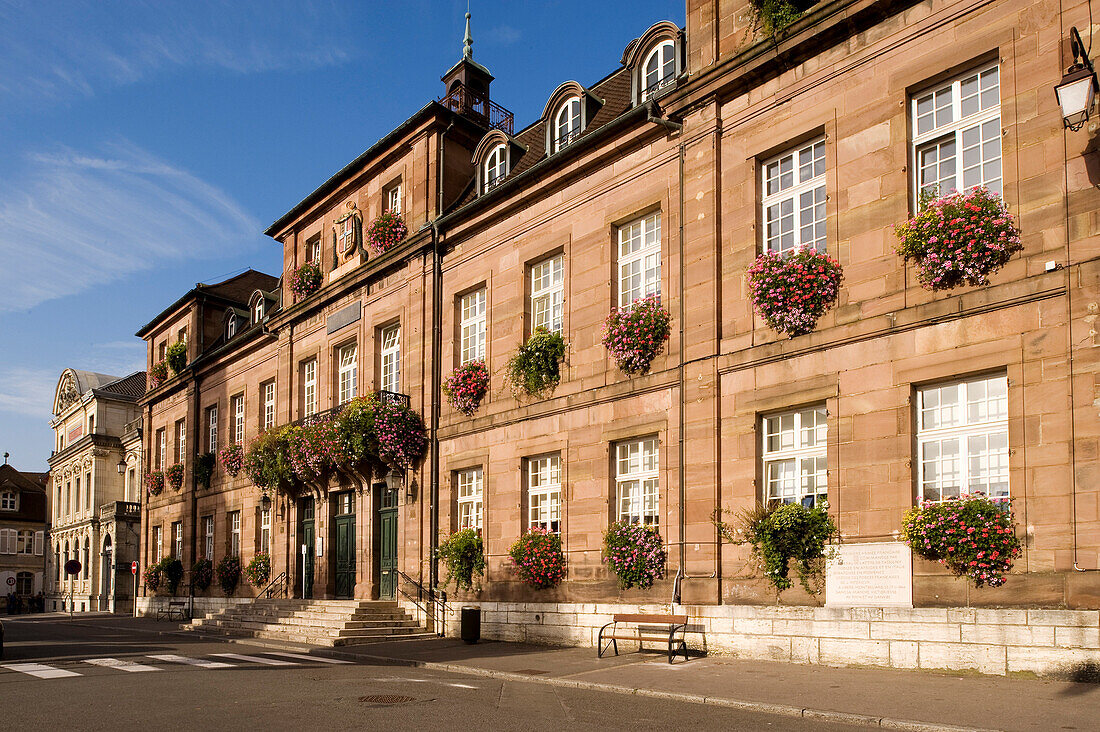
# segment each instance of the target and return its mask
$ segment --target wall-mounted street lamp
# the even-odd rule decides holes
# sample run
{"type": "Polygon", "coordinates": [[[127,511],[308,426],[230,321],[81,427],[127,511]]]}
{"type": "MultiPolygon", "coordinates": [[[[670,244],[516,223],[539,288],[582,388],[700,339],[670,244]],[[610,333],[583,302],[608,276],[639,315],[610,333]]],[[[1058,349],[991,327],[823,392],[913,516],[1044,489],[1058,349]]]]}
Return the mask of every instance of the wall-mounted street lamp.
{"type": "Polygon", "coordinates": [[[124,460],[120,460],[117,465],[118,474],[123,475],[125,472],[126,467],[127,463],[124,460]]]}
{"type": "Polygon", "coordinates": [[[1075,60],[1055,88],[1056,95],[1062,111],[1064,126],[1072,131],[1080,130],[1088,120],[1097,93],[1100,89],[1095,71],[1076,27],[1072,27],[1070,33],[1071,49],[1075,60]]]}

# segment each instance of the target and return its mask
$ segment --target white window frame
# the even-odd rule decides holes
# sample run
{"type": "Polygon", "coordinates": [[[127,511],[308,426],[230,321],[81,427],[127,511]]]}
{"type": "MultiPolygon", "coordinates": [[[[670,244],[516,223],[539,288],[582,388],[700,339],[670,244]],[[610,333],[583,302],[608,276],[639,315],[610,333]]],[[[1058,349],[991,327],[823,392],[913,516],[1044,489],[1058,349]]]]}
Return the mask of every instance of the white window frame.
{"type": "Polygon", "coordinates": [[[229,539],[229,556],[233,556],[240,557],[241,551],[241,510],[228,511],[229,539]]]}
{"type": "Polygon", "coordinates": [[[183,555],[183,526],[182,521],[177,521],[172,523],[173,537],[173,557],[182,561],[183,555]]]}
{"type": "Polygon", "coordinates": [[[233,397],[233,430],[234,444],[243,445],[245,433],[245,402],[243,393],[233,397]]]}
{"type": "Polygon", "coordinates": [[[483,167],[483,193],[487,193],[501,183],[508,173],[508,155],[507,147],[504,143],[500,143],[492,149],[486,157],[483,167]]]}
{"type": "Polygon", "coordinates": [[[485,287],[462,296],[459,303],[460,319],[460,366],[475,360],[485,361],[486,355],[487,317],[486,311],[487,305],[487,291],[485,287]]]}
{"type": "Polygon", "coordinates": [[[550,332],[561,333],[564,325],[564,254],[559,254],[536,263],[530,267],[530,283],[531,331],[543,326],[550,332]]]}
{"type": "Polygon", "coordinates": [[[231,314],[227,322],[227,339],[230,339],[234,337],[237,331],[237,318],[236,314],[231,314]]]}
{"type": "Polygon", "coordinates": [[[762,416],[761,445],[764,502],[768,505],[779,503],[800,503],[809,507],[816,506],[818,500],[827,501],[828,485],[827,451],[828,429],[828,413],[824,403],[762,416]]]}
{"type": "Polygon", "coordinates": [[[270,553],[271,519],[271,506],[261,506],[260,523],[260,551],[264,553],[270,553]]]}
{"type": "Polygon", "coordinates": [[[255,300],[252,310],[252,324],[257,324],[263,319],[264,311],[264,298],[260,297],[255,300]]]}
{"type": "Polygon", "coordinates": [[[153,555],[152,559],[152,563],[158,563],[162,558],[162,528],[160,525],[152,527],[153,536],[152,545],[152,551],[153,555]]]}
{"type": "Polygon", "coordinates": [[[763,250],[788,253],[806,245],[824,253],[827,245],[826,209],[828,164],[825,137],[820,137],[788,149],[761,164],[761,205],[763,250]]]}
{"type": "Polygon", "coordinates": [[[343,404],[357,397],[357,343],[352,343],[338,348],[338,403],[343,404]]]}
{"type": "Polygon", "coordinates": [[[641,83],[641,100],[645,101],[670,84],[676,78],[676,46],[672,40],[664,40],[650,51],[641,67],[640,79],[641,83]],[[655,59],[658,63],[651,68],[649,68],[655,59]]]}
{"type": "Polygon", "coordinates": [[[483,526],[484,492],[484,475],[482,466],[458,471],[456,475],[457,517],[457,530],[472,528],[481,533],[483,526]]]}
{"type": "Polygon", "coordinates": [[[157,449],[158,462],[156,468],[162,470],[167,467],[167,447],[166,428],[161,428],[157,433],[158,444],[157,449]]]}
{"type": "Polygon", "coordinates": [[[400,322],[381,328],[379,336],[381,345],[380,350],[380,390],[401,393],[401,331],[400,322]]]}
{"type": "Polygon", "coordinates": [[[386,210],[399,215],[401,214],[401,184],[397,183],[385,190],[385,202],[386,210]]]}
{"type": "Polygon", "coordinates": [[[998,374],[930,385],[917,389],[917,489],[920,500],[938,502],[949,498],[965,496],[979,491],[995,500],[1011,497],[1010,482],[1008,421],[1008,390],[1007,375],[998,374]],[[954,456],[944,450],[952,441],[956,443],[954,456]],[[953,393],[957,399],[953,403],[944,399],[953,393]]]}
{"type": "Polygon", "coordinates": [[[276,406],[276,385],[275,381],[268,381],[263,386],[263,429],[266,430],[275,426],[276,406]]]}
{"type": "Polygon", "coordinates": [[[210,515],[203,517],[204,537],[204,557],[211,561],[214,559],[214,544],[215,534],[214,517],[210,515]]]}
{"type": "Polygon", "coordinates": [[[995,62],[969,71],[952,79],[929,87],[912,97],[910,103],[910,120],[913,133],[911,146],[912,190],[914,201],[919,203],[922,190],[935,188],[940,196],[957,189],[963,191],[983,184],[1000,195],[1003,190],[1003,151],[1000,115],[1000,66],[995,62]],[[950,178],[954,185],[946,186],[938,182],[946,179],[939,167],[941,158],[937,155],[937,169],[934,182],[926,178],[927,167],[924,153],[944,147],[951,147],[952,172],[950,178]],[[980,173],[967,184],[967,172],[975,170],[973,153],[977,153],[977,160],[980,173]],[[976,101],[976,109],[964,110],[967,100],[976,101]],[[972,83],[978,84],[973,90],[963,87],[972,83]],[[939,120],[941,110],[948,119],[939,120]],[[983,92],[981,84],[989,83],[983,92]],[[973,134],[977,130],[977,145],[973,134]],[[930,126],[923,124],[928,119],[930,126]]]}
{"type": "Polygon", "coordinates": [[[644,297],[661,294],[662,278],[661,245],[661,214],[659,210],[618,227],[617,233],[618,247],[618,290],[620,307],[625,307],[644,297]]]}
{"type": "Polygon", "coordinates": [[[18,494],[14,491],[5,491],[0,494],[0,510],[7,511],[17,511],[19,502],[18,499],[18,494]]]}
{"type": "Polygon", "coordinates": [[[528,518],[528,528],[540,527],[555,533],[561,533],[562,505],[561,461],[559,453],[527,458],[528,518]]]}
{"type": "Polygon", "coordinates": [[[580,96],[574,96],[565,100],[559,107],[554,116],[553,133],[553,144],[554,152],[559,151],[574,141],[580,134],[583,122],[582,117],[582,102],[580,96]]]}
{"type": "Polygon", "coordinates": [[[321,241],[319,236],[317,239],[307,243],[307,248],[306,261],[320,264],[321,256],[321,241]]]}
{"type": "Polygon", "coordinates": [[[176,455],[176,464],[183,464],[186,454],[186,421],[181,419],[176,422],[175,427],[176,455]]]}
{"type": "Polygon", "coordinates": [[[317,409],[317,359],[310,359],[303,364],[303,416],[308,417],[315,413],[317,409]]]}
{"type": "Polygon", "coordinates": [[[218,409],[217,405],[213,405],[207,409],[208,433],[208,447],[210,453],[216,453],[218,448],[218,409]]]}
{"type": "Polygon", "coordinates": [[[660,498],[660,450],[659,439],[655,436],[615,443],[616,520],[655,526],[659,526],[660,498]]]}
{"type": "Polygon", "coordinates": [[[18,530],[16,542],[16,554],[30,556],[34,556],[34,532],[31,530],[18,530]]]}

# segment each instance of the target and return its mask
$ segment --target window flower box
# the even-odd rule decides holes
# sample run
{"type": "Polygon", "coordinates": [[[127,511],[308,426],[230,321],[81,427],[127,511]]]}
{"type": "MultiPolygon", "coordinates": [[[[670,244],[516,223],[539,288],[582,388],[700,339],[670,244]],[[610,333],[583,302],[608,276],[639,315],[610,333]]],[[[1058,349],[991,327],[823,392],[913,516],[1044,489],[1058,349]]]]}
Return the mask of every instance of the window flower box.
{"type": "Polygon", "coordinates": [[[547,589],[560,583],[565,578],[565,560],[559,535],[541,527],[533,527],[519,538],[511,547],[509,553],[513,561],[513,572],[527,584],[536,589],[547,589]]]}
{"type": "Polygon", "coordinates": [[[371,249],[378,254],[384,253],[404,240],[408,232],[407,227],[401,215],[391,211],[385,211],[371,222],[367,234],[367,242],[371,249]]]}
{"type": "Polygon", "coordinates": [[[157,388],[167,380],[168,374],[168,364],[163,360],[153,364],[149,371],[148,378],[148,388],[151,390],[157,388]]]}
{"type": "Polygon", "coordinates": [[[829,256],[810,247],[802,247],[786,255],[771,251],[760,254],[748,271],[748,283],[754,308],[759,316],[775,331],[791,338],[812,332],[816,326],[818,319],[834,305],[838,297],[843,274],[840,264],[829,256]]]}
{"type": "Polygon", "coordinates": [[[481,360],[473,360],[456,368],[444,382],[442,388],[452,407],[457,411],[467,416],[472,416],[478,409],[488,390],[490,378],[485,362],[481,360]]]}
{"type": "Polygon", "coordinates": [[[181,490],[184,478],[184,467],[182,463],[177,463],[167,468],[164,472],[164,479],[168,486],[177,492],[181,490]]]}
{"type": "Polygon", "coordinates": [[[622,521],[611,524],[604,536],[603,558],[617,578],[621,589],[627,589],[636,586],[642,589],[647,589],[664,576],[667,554],[661,537],[656,527],[622,521]]]}
{"type": "Polygon", "coordinates": [[[231,477],[235,477],[239,474],[243,467],[244,450],[240,444],[232,443],[219,451],[219,457],[223,467],[231,477]]]}
{"type": "Polygon", "coordinates": [[[527,341],[520,348],[507,365],[506,377],[517,395],[540,396],[552,392],[560,381],[560,363],[565,357],[567,346],[561,334],[539,326],[527,341]]]}
{"type": "Polygon", "coordinates": [[[628,374],[644,374],[648,372],[655,357],[660,354],[671,333],[671,316],[661,304],[659,295],[652,295],[638,300],[630,305],[618,308],[610,313],[605,323],[605,332],[603,343],[622,371],[628,374]]]}
{"type": "Polygon", "coordinates": [[[144,485],[148,496],[158,496],[163,492],[165,480],[163,471],[156,470],[146,474],[144,477],[144,485]]]}
{"type": "Polygon", "coordinates": [[[296,300],[300,301],[317,291],[322,286],[323,276],[319,263],[315,261],[307,261],[291,273],[289,280],[289,287],[296,300]]]}
{"type": "Polygon", "coordinates": [[[171,344],[166,351],[166,361],[168,366],[174,375],[180,374],[187,366],[187,352],[186,343],[182,340],[171,344]]]}

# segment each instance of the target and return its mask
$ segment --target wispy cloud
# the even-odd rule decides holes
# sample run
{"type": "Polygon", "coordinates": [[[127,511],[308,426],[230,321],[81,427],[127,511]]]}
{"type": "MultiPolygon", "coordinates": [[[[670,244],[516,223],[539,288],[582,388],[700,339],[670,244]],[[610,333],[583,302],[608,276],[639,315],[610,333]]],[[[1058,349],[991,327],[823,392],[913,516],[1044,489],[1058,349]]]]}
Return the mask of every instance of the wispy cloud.
{"type": "Polygon", "coordinates": [[[44,429],[45,422],[50,419],[55,386],[60,376],[60,368],[56,373],[22,368],[12,368],[0,372],[0,412],[11,412],[19,415],[40,418],[43,425],[35,425],[44,429]]]}
{"type": "Polygon", "coordinates": [[[295,2],[291,0],[269,0],[263,3],[232,0],[196,0],[156,3],[125,0],[116,2],[59,0],[0,0],[0,97],[26,104],[39,104],[92,96],[100,91],[137,82],[176,68],[210,68],[242,74],[289,69],[310,69],[342,63],[353,55],[353,37],[339,34],[341,12],[330,2],[295,2]]]}
{"type": "Polygon", "coordinates": [[[190,173],[173,166],[125,140],[105,147],[99,154],[86,154],[66,148],[27,157],[25,172],[0,183],[0,256],[6,265],[0,269],[0,312],[26,309],[50,299],[76,294],[136,272],[162,266],[183,257],[202,257],[255,242],[261,225],[228,195],[190,173]]]}

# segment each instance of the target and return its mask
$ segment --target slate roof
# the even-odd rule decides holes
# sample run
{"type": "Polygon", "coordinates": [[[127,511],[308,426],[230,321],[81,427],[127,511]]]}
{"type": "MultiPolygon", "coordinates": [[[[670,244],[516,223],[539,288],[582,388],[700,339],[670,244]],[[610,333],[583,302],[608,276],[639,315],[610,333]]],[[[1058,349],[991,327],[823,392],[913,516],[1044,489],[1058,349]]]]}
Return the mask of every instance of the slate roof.
{"type": "Polygon", "coordinates": [[[146,372],[140,371],[125,377],[116,379],[116,380],[101,387],[96,391],[105,392],[135,399],[143,395],[146,389],[146,372]]]}

